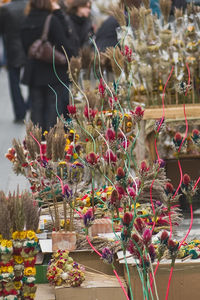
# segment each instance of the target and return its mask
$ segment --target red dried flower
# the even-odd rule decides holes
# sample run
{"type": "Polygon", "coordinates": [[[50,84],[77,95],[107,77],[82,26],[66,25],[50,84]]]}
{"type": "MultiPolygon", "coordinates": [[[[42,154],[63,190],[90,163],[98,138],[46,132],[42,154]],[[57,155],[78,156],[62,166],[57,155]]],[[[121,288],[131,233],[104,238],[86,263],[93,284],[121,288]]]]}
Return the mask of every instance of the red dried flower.
{"type": "Polygon", "coordinates": [[[198,129],[194,129],[192,132],[192,134],[194,137],[198,137],[200,134],[199,130],[198,129]]]}
{"type": "Polygon", "coordinates": [[[168,194],[172,194],[174,190],[174,188],[172,184],[168,182],[167,184],[166,182],[165,189],[168,194]]]}
{"type": "Polygon", "coordinates": [[[70,115],[75,115],[76,113],[76,106],[74,105],[75,106],[71,105],[67,105],[67,108],[70,115]]]}
{"type": "Polygon", "coordinates": [[[111,163],[115,164],[117,161],[117,157],[113,152],[112,150],[107,150],[104,156],[104,158],[107,163],[111,163]]]}
{"type": "Polygon", "coordinates": [[[144,233],[143,234],[143,240],[145,245],[148,245],[151,241],[152,235],[152,231],[149,229],[145,229],[144,233]]]}
{"type": "Polygon", "coordinates": [[[183,184],[186,186],[188,186],[191,181],[191,179],[189,175],[187,174],[186,173],[183,177],[183,184]]]}
{"type": "Polygon", "coordinates": [[[119,179],[124,178],[125,177],[125,173],[122,167],[119,167],[117,170],[117,175],[119,179]]]}
{"type": "Polygon", "coordinates": [[[136,229],[139,233],[143,233],[143,231],[145,227],[144,223],[141,218],[137,218],[135,221],[135,224],[134,225],[136,229]]]}
{"type": "Polygon", "coordinates": [[[178,142],[182,141],[182,137],[180,133],[181,132],[177,132],[174,137],[174,139],[177,143],[178,142]]]}
{"type": "Polygon", "coordinates": [[[105,85],[103,84],[103,80],[101,77],[100,82],[98,87],[100,95],[103,97],[105,93],[105,85]]]}
{"type": "Polygon", "coordinates": [[[106,132],[106,136],[105,134],[107,140],[109,141],[109,142],[114,140],[115,138],[115,134],[114,130],[113,130],[110,128],[108,128],[106,132]]]}
{"type": "Polygon", "coordinates": [[[131,222],[133,218],[133,215],[127,212],[126,212],[123,217],[123,223],[125,226],[129,226],[129,225],[131,222]]]}
{"type": "Polygon", "coordinates": [[[118,200],[119,202],[119,195],[117,190],[113,190],[111,194],[111,200],[110,198],[111,204],[115,204],[118,200]]]}
{"type": "Polygon", "coordinates": [[[96,165],[98,162],[99,157],[96,153],[92,152],[90,152],[86,157],[86,161],[91,165],[96,165]]]}
{"type": "Polygon", "coordinates": [[[144,160],[142,163],[141,161],[140,171],[143,173],[148,171],[149,169],[147,166],[146,162],[144,160]]]}
{"type": "Polygon", "coordinates": [[[171,250],[175,249],[177,245],[176,244],[173,240],[169,239],[168,240],[168,246],[171,250]]]}
{"type": "Polygon", "coordinates": [[[168,237],[169,237],[167,231],[163,231],[160,238],[161,242],[163,242],[167,241],[168,237]]]}
{"type": "Polygon", "coordinates": [[[90,108],[88,110],[88,106],[86,105],[84,109],[84,115],[89,121],[90,118],[94,119],[95,115],[97,114],[97,110],[94,110],[90,108]]]}

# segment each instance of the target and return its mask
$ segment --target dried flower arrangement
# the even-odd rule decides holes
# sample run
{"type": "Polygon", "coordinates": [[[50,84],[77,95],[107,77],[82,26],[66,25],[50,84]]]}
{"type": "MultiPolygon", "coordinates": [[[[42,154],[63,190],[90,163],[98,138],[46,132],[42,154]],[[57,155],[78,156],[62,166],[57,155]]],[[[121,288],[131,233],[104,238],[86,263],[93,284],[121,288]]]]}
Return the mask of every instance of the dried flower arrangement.
{"type": "Polygon", "coordinates": [[[1,280],[0,297],[2,299],[7,299],[16,300],[22,297],[24,299],[34,299],[36,290],[35,281],[36,270],[35,267],[36,255],[39,251],[38,242],[35,232],[37,230],[39,221],[39,209],[31,194],[25,192],[20,195],[19,192],[11,194],[10,192],[7,198],[1,190],[0,194],[1,212],[0,232],[1,236],[0,246],[1,248],[1,258],[0,263],[1,269],[0,282],[1,280]]]}

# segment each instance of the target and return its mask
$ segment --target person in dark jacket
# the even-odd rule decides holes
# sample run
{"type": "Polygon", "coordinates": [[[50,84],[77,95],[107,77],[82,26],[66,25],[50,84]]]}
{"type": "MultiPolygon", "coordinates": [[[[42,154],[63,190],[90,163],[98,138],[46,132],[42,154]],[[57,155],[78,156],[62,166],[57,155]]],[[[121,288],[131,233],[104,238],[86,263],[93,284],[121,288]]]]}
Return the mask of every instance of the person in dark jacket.
{"type": "MultiPolygon", "coordinates": [[[[53,68],[53,63],[48,63],[33,59],[28,58],[26,63],[22,82],[27,85],[28,85],[30,94],[31,104],[31,119],[33,123],[41,126],[43,131],[48,130],[56,123],[57,116],[56,109],[56,98],[54,93],[48,85],[49,85],[56,91],[58,102],[58,112],[66,117],[67,109],[67,105],[69,101],[68,91],[64,85],[59,81],[62,80],[67,87],[69,84],[69,80],[67,76],[67,65],[55,66],[59,79],[57,78],[53,68]]],[[[21,33],[22,40],[26,54],[28,52],[29,48],[36,39],[40,38],[46,18],[52,12],[52,16],[49,28],[48,39],[56,48],[58,50],[63,53],[61,46],[64,46],[69,58],[74,54],[73,49],[70,44],[67,37],[68,31],[67,24],[65,20],[65,17],[56,0],[29,0],[29,5],[28,14],[22,26],[21,33]]]]}
{"type": "Polygon", "coordinates": [[[97,31],[95,41],[99,51],[103,52],[105,51],[107,47],[115,47],[118,42],[116,29],[119,27],[119,24],[116,19],[112,16],[110,16],[104,21],[97,31]]]}
{"type": "Polygon", "coordinates": [[[68,10],[69,18],[69,22],[71,30],[71,34],[73,37],[73,42],[72,40],[74,51],[75,49],[76,56],[78,56],[80,49],[87,46],[91,44],[90,39],[93,36],[94,32],[91,19],[90,17],[91,9],[91,1],[85,0],[72,0],[74,1],[70,4],[69,5],[68,10]]]}
{"type": "Polygon", "coordinates": [[[8,72],[9,86],[13,107],[15,118],[14,122],[19,123],[23,122],[26,112],[26,106],[20,87],[20,73],[23,66],[25,62],[25,55],[21,41],[20,36],[20,26],[23,21],[24,17],[24,11],[27,1],[25,0],[13,0],[10,2],[5,4],[0,7],[0,32],[3,36],[4,46],[6,56],[7,68],[8,72]]]}

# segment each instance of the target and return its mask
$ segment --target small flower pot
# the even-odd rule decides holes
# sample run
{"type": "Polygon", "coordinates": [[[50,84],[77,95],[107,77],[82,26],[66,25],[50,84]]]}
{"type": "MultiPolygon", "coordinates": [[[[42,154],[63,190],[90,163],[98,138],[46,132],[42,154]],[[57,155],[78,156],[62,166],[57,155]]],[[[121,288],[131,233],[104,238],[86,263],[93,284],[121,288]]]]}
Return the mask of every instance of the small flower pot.
{"type": "Polygon", "coordinates": [[[112,227],[112,223],[110,219],[103,218],[101,219],[97,219],[93,221],[93,225],[89,228],[89,235],[93,237],[99,235],[97,234],[107,233],[111,233],[113,232],[112,227]]]}
{"type": "Polygon", "coordinates": [[[69,232],[59,231],[57,232],[53,231],[52,234],[52,251],[54,252],[58,250],[65,250],[72,251],[76,249],[76,232],[72,232],[68,231],[69,232]]]}

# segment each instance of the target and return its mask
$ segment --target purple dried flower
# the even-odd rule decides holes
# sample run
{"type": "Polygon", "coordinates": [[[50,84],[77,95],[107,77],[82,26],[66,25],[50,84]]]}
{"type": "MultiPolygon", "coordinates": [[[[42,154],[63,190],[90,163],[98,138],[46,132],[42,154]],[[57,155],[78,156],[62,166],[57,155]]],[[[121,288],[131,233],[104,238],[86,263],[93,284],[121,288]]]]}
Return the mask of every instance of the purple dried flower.
{"type": "Polygon", "coordinates": [[[68,199],[71,195],[72,197],[72,191],[66,183],[64,186],[64,196],[67,196],[68,199]]]}
{"type": "Polygon", "coordinates": [[[104,261],[105,262],[109,264],[112,264],[114,260],[113,251],[106,247],[106,249],[105,247],[102,251],[102,258],[104,261]]]}

